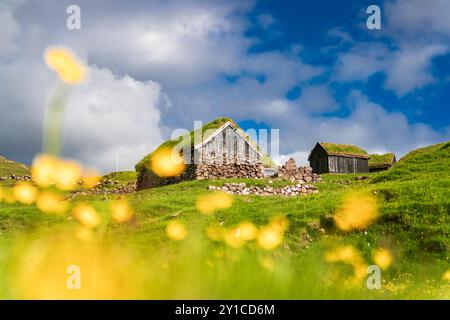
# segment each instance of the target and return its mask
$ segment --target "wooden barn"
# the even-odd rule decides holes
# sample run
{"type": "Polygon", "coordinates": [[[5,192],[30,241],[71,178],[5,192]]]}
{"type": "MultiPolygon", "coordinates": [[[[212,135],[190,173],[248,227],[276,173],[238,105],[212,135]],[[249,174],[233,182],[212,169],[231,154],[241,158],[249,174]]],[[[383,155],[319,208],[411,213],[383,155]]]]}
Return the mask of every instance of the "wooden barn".
{"type": "Polygon", "coordinates": [[[369,164],[368,166],[369,157],[368,153],[359,147],[352,145],[339,144],[322,142],[323,143],[317,143],[311,152],[308,158],[309,161],[314,173],[348,173],[369,172],[369,164]]]}
{"type": "Polygon", "coordinates": [[[384,154],[370,154],[369,165],[369,171],[372,172],[387,170],[394,164],[396,163],[396,158],[394,153],[388,153],[384,154]]]}

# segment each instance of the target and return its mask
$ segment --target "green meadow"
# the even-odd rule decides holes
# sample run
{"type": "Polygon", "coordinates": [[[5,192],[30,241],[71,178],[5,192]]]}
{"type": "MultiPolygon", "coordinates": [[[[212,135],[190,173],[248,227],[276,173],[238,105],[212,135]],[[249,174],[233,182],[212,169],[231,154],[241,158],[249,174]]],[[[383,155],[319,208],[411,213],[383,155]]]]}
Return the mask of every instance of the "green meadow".
{"type": "MultiPolygon", "coordinates": [[[[366,174],[323,175],[316,194],[296,197],[258,196],[234,196],[231,206],[209,215],[200,213],[196,205],[200,196],[211,193],[206,187],[227,182],[245,182],[249,184],[269,184],[268,180],[246,180],[240,179],[189,181],[125,195],[78,195],[71,200],[71,206],[81,203],[91,204],[101,214],[101,224],[87,234],[80,233],[80,224],[70,214],[56,215],[42,213],[33,205],[0,202],[0,298],[100,298],[183,299],[450,299],[450,283],[444,276],[450,268],[450,141],[414,151],[402,158],[389,171],[366,174]],[[281,243],[275,250],[265,250],[254,240],[247,241],[238,247],[231,246],[225,241],[210,236],[207,230],[232,230],[242,222],[250,222],[261,229],[280,216],[288,222],[281,243]],[[348,195],[371,194],[378,202],[377,218],[368,226],[360,230],[345,232],[336,228],[333,217],[348,195]],[[355,269],[347,261],[329,262],[326,254],[350,246],[357,254],[361,265],[374,265],[374,254],[382,247],[390,252],[392,263],[381,271],[381,289],[368,289],[365,276],[354,281],[355,269]],[[129,222],[120,224],[113,221],[109,213],[111,201],[120,197],[127,200],[135,214],[129,222]],[[83,283],[80,290],[67,290],[65,281],[67,264],[80,265],[83,283]],[[188,232],[184,240],[176,241],[167,237],[166,226],[173,220],[183,224],[188,232]]],[[[136,179],[134,171],[108,174],[104,179],[114,180],[114,187],[125,185],[136,179]]],[[[9,168],[0,168],[2,174],[13,174],[17,167],[8,162],[9,168]]],[[[283,186],[290,183],[273,179],[272,186],[283,186]]],[[[1,180],[4,190],[11,186],[10,182],[1,180]]]]}

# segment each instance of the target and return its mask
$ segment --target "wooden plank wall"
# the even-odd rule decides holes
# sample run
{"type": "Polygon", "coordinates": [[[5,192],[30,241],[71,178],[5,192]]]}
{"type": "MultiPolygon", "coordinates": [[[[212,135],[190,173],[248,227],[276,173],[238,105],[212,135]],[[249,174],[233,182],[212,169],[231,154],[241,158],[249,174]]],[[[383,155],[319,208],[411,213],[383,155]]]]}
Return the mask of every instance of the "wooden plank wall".
{"type": "Polygon", "coordinates": [[[246,163],[244,162],[256,163],[260,158],[259,154],[254,151],[249,145],[247,141],[231,127],[227,127],[221,132],[203,146],[200,152],[200,162],[207,163],[246,163]]]}

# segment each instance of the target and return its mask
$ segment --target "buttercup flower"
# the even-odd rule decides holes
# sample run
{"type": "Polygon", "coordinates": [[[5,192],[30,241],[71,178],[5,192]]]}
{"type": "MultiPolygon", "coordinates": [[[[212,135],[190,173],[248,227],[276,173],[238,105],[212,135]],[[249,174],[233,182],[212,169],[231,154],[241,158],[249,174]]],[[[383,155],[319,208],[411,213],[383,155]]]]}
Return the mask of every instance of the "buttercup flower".
{"type": "Polygon", "coordinates": [[[86,69],[84,65],[67,49],[62,47],[51,47],[46,50],[44,55],[44,59],[48,67],[56,72],[61,80],[67,83],[72,85],[81,83],[85,79],[86,75],[86,69]]]}
{"type": "Polygon", "coordinates": [[[12,188],[12,192],[15,199],[21,203],[30,205],[31,204],[36,200],[36,197],[38,193],[38,189],[30,183],[28,182],[19,182],[12,188]]]}
{"type": "Polygon", "coordinates": [[[78,204],[73,210],[73,216],[81,223],[85,226],[89,228],[93,228],[97,227],[100,222],[100,218],[98,214],[94,208],[89,205],[85,204],[78,204]]]}

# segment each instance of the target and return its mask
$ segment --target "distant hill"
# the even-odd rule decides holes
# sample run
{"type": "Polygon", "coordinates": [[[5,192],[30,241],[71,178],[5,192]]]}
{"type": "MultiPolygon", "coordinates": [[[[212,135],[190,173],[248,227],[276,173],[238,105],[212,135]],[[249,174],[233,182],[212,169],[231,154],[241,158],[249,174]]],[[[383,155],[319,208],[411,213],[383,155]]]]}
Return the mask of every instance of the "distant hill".
{"type": "Polygon", "coordinates": [[[18,175],[20,176],[25,175],[29,175],[30,171],[29,167],[25,165],[8,159],[1,156],[0,157],[0,177],[2,177],[14,175],[18,175]]]}
{"type": "Polygon", "coordinates": [[[433,177],[450,178],[450,141],[448,142],[442,143],[418,149],[410,152],[399,160],[392,168],[374,179],[375,182],[382,181],[410,180],[415,179],[425,179],[433,177]]]}

